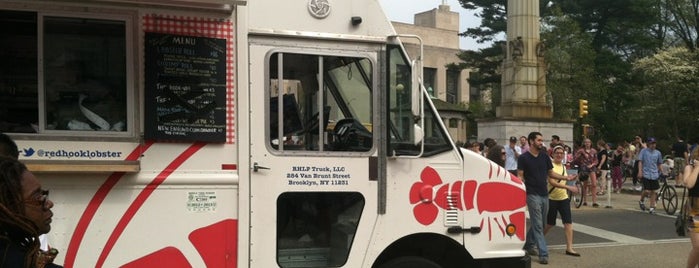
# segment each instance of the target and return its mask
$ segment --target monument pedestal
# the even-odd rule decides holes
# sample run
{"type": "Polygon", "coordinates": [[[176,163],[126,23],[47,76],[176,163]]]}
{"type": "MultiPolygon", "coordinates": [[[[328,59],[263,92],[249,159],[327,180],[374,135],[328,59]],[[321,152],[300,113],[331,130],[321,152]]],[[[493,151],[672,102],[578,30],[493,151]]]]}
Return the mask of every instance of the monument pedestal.
{"type": "Polygon", "coordinates": [[[496,116],[499,118],[521,118],[540,119],[551,120],[553,114],[550,106],[548,105],[537,103],[527,103],[521,102],[519,103],[509,103],[496,107],[496,116]]]}
{"type": "Polygon", "coordinates": [[[512,136],[518,137],[523,136],[527,137],[530,132],[535,131],[542,133],[544,140],[544,144],[548,149],[552,135],[558,135],[564,143],[572,147],[573,143],[573,122],[548,119],[537,119],[533,122],[532,119],[516,118],[495,118],[493,119],[485,119],[477,121],[479,142],[481,142],[486,138],[492,138],[496,140],[498,144],[505,146],[509,144],[508,138],[512,136]]]}

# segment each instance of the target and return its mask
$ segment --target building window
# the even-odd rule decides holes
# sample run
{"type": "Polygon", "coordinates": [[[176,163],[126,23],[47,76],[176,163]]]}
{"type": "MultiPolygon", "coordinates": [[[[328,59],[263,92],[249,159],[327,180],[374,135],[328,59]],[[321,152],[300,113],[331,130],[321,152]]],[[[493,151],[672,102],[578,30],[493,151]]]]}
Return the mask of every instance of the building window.
{"type": "Polygon", "coordinates": [[[448,124],[449,128],[458,128],[458,119],[452,118],[450,120],[449,118],[448,124]]]}
{"type": "Polygon", "coordinates": [[[128,113],[130,104],[127,82],[127,21],[82,17],[46,16],[36,12],[14,11],[0,11],[0,23],[5,30],[0,33],[0,53],[4,60],[0,62],[0,111],[0,131],[19,133],[44,133],[58,131],[101,133],[125,133],[131,129],[128,113]]]}
{"type": "Polygon", "coordinates": [[[430,68],[426,67],[424,68],[423,69],[423,73],[424,79],[423,83],[426,89],[430,95],[430,97],[436,97],[437,95],[435,84],[435,81],[437,69],[435,68],[430,68]]]}
{"type": "Polygon", "coordinates": [[[454,104],[458,104],[458,96],[459,80],[459,76],[460,72],[456,70],[447,70],[446,87],[446,92],[447,96],[446,98],[446,102],[454,104]]]}

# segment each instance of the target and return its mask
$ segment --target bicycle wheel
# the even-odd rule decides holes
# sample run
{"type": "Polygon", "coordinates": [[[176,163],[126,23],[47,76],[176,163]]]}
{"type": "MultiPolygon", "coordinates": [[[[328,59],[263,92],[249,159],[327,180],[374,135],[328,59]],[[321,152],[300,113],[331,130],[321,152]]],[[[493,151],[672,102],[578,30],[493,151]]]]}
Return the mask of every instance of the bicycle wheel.
{"type": "Polygon", "coordinates": [[[669,185],[665,185],[664,189],[661,194],[662,204],[667,214],[672,215],[676,212],[678,205],[678,199],[676,191],[674,187],[669,185]]]}
{"type": "Polygon", "coordinates": [[[575,186],[577,189],[577,193],[574,193],[569,191],[569,196],[571,200],[571,205],[575,206],[575,208],[580,208],[583,202],[582,193],[582,183],[578,180],[575,181],[575,186]]]}

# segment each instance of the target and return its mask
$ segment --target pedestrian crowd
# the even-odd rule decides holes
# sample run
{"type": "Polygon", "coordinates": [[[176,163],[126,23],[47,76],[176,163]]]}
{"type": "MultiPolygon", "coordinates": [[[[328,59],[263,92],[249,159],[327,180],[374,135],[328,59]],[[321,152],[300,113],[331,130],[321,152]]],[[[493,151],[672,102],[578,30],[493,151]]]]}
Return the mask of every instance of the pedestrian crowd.
{"type": "Polygon", "coordinates": [[[694,168],[695,159],[699,159],[699,146],[685,142],[681,136],[668,148],[670,154],[663,156],[655,138],[649,137],[644,140],[639,134],[630,141],[621,141],[614,145],[600,139],[596,143],[585,137],[579,146],[568,146],[556,135],[551,135],[551,142],[548,148],[544,145],[542,133],[532,132],[527,136],[511,136],[505,145],[499,145],[494,138],[485,138],[482,143],[477,141],[470,143],[466,147],[498,164],[524,181],[527,194],[527,206],[531,223],[526,238],[524,249],[529,255],[538,256],[540,264],[548,264],[548,251],[544,235],[550,231],[559,216],[563,225],[566,242],[566,255],[581,257],[573,248],[573,228],[569,194],[580,192],[585,206],[599,207],[597,196],[621,193],[625,178],[631,178],[633,187],[627,190],[641,192],[638,208],[651,214],[655,213],[657,193],[661,183],[664,179],[675,180],[675,187],[687,187],[688,199],[686,204],[688,228],[692,246],[687,262],[687,267],[697,267],[699,263],[699,187],[694,188],[699,172],[699,168],[694,168]],[[582,183],[582,189],[578,189],[574,184],[576,179],[582,183]]]}

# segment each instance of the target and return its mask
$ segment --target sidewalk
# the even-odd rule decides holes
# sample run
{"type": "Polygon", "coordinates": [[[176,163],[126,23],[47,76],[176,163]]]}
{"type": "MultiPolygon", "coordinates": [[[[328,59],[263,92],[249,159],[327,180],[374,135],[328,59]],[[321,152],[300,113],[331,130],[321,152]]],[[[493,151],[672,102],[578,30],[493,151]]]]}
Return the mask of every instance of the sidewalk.
{"type": "MultiPolygon", "coordinates": [[[[542,265],[538,263],[538,257],[532,257],[531,267],[540,268],[603,267],[627,268],[644,267],[684,267],[689,249],[691,245],[687,237],[677,237],[674,233],[673,221],[675,216],[669,215],[665,212],[661,203],[656,204],[656,215],[649,215],[641,212],[638,203],[641,192],[633,189],[632,179],[628,178],[622,189],[621,193],[611,193],[611,195],[597,196],[597,201],[599,208],[592,207],[591,195],[587,197],[588,206],[572,209],[574,226],[574,247],[583,257],[573,257],[565,255],[565,242],[560,220],[553,231],[547,235],[549,254],[549,265],[542,265]],[[651,234],[647,231],[649,227],[656,229],[651,234]]],[[[683,188],[676,188],[677,194],[681,197],[683,188]]],[[[668,185],[674,185],[674,180],[670,180],[668,185]]]]}
{"type": "MultiPolygon", "coordinates": [[[[640,209],[638,203],[642,191],[639,191],[635,189],[631,178],[627,178],[627,179],[623,186],[620,194],[611,193],[611,205],[615,208],[627,208],[640,209]]],[[[598,202],[601,208],[608,204],[607,203],[607,195],[602,196],[598,196],[598,202]]],[[[675,187],[679,200],[681,200],[684,188],[675,187]]],[[[662,204],[658,203],[656,206],[656,210],[663,210],[662,204]]],[[[674,179],[668,181],[668,184],[674,186],[675,182],[674,179]]],[[[649,204],[648,199],[647,198],[645,203],[648,208],[649,204]]],[[[589,195],[588,198],[589,201],[589,195]]]]}

